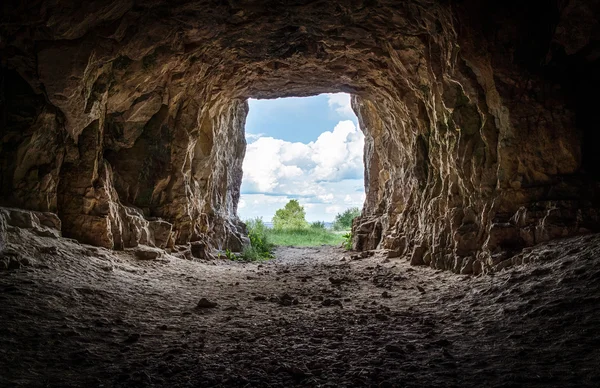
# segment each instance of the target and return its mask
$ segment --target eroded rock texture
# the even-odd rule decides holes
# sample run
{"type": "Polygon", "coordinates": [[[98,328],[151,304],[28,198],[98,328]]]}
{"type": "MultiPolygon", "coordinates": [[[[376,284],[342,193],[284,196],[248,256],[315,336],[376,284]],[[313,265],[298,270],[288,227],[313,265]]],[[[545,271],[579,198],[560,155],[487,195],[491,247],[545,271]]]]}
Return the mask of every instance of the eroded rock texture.
{"type": "Polygon", "coordinates": [[[599,0],[499,2],[415,0],[343,1],[152,1],[148,2],[99,0],[83,3],[63,1],[4,2],[0,29],[3,85],[2,168],[2,202],[8,205],[58,213],[66,236],[113,249],[143,244],[161,247],[198,240],[200,246],[239,249],[244,242],[244,230],[236,215],[245,145],[243,132],[248,97],[277,97],[342,91],[354,94],[353,103],[367,138],[365,155],[367,199],[362,214],[354,226],[356,249],[386,248],[394,255],[409,255],[412,262],[464,273],[477,272],[500,263],[522,248],[542,241],[598,229],[598,120],[593,101],[582,96],[598,87],[599,0]]]}

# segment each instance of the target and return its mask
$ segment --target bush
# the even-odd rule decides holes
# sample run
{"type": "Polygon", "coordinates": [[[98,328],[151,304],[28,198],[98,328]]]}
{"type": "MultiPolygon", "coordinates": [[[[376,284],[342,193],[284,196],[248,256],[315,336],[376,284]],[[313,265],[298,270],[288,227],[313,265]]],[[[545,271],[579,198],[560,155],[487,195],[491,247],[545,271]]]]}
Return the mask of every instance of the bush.
{"type": "Polygon", "coordinates": [[[356,207],[346,209],[343,213],[338,213],[335,218],[333,225],[334,230],[351,230],[353,220],[360,215],[360,209],[356,207]]]}
{"type": "Polygon", "coordinates": [[[351,250],[352,248],[352,234],[350,231],[342,236],[344,239],[343,244],[342,242],[343,247],[347,250],[351,250]]]}
{"type": "Polygon", "coordinates": [[[290,200],[285,206],[284,208],[277,210],[272,220],[274,229],[278,230],[285,229],[299,229],[308,228],[308,224],[305,218],[305,213],[304,209],[297,200],[290,200]]]}
{"type": "Polygon", "coordinates": [[[269,241],[268,230],[261,218],[256,218],[245,221],[248,229],[248,236],[250,240],[250,246],[245,248],[242,254],[242,258],[252,261],[268,259],[272,257],[273,244],[269,241]]]}
{"type": "Polygon", "coordinates": [[[311,222],[310,228],[313,229],[322,229],[322,230],[326,229],[325,226],[325,222],[320,221],[316,221],[312,223],[311,222]]]}

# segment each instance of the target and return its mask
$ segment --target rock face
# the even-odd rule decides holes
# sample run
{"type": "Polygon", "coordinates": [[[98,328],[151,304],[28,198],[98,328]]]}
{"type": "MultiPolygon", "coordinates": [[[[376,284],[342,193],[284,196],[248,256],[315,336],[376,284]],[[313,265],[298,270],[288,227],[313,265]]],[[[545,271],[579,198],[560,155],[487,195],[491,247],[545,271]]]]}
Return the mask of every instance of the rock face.
{"type": "Polygon", "coordinates": [[[412,263],[474,274],[505,259],[527,245],[598,229],[600,160],[595,150],[600,140],[594,101],[583,97],[599,87],[600,0],[496,2],[431,0],[281,1],[253,0],[242,2],[157,0],[149,2],[98,0],[84,3],[42,0],[26,4],[10,0],[3,3],[0,48],[2,72],[2,134],[0,204],[59,214],[65,236],[117,250],[141,244],[162,247],[195,241],[197,246],[239,249],[247,242],[244,226],[236,215],[245,149],[244,128],[248,97],[266,98],[340,91],[353,93],[353,105],[366,136],[365,169],[366,203],[354,226],[354,244],[357,249],[384,248],[409,257],[412,263]]]}

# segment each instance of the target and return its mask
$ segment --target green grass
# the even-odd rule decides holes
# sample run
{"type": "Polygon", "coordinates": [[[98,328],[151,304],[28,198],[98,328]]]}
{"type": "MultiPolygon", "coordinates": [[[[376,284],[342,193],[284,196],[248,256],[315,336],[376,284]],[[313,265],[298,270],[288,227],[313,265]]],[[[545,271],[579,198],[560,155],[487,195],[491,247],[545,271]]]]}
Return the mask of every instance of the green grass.
{"type": "Polygon", "coordinates": [[[300,246],[304,247],[326,245],[341,245],[344,240],[343,233],[332,232],[326,229],[310,227],[312,228],[292,229],[267,229],[267,234],[269,242],[277,246],[300,246]]]}
{"type": "Polygon", "coordinates": [[[250,245],[246,247],[240,256],[238,257],[227,251],[225,255],[231,260],[254,261],[267,260],[273,257],[272,253],[275,246],[287,246],[308,247],[324,245],[335,245],[340,246],[343,242],[346,247],[351,238],[349,232],[343,231],[334,231],[326,229],[324,223],[320,222],[313,223],[310,227],[293,229],[275,229],[267,228],[263,221],[259,218],[245,220],[248,230],[248,236],[250,240],[250,245]]]}

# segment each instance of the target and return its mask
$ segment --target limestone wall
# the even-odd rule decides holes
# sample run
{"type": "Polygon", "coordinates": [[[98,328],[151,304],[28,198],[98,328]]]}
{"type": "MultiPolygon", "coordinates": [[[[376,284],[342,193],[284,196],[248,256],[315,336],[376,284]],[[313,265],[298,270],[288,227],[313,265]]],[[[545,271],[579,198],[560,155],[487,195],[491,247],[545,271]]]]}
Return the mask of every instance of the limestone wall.
{"type": "Polygon", "coordinates": [[[214,1],[145,2],[100,0],[83,3],[41,1],[26,6],[13,0],[3,3],[3,21],[0,25],[2,69],[2,136],[0,204],[59,214],[65,235],[92,244],[119,249],[142,244],[164,247],[195,241],[206,247],[241,249],[246,240],[244,227],[236,215],[245,149],[244,128],[248,97],[268,98],[343,91],[354,94],[353,105],[366,136],[365,168],[367,196],[362,215],[354,225],[354,244],[357,249],[387,248],[392,256],[407,256],[412,262],[464,273],[478,272],[501,263],[520,249],[543,241],[598,229],[598,197],[597,115],[590,114],[592,103],[580,97],[599,86],[599,1],[488,2],[427,0],[395,1],[248,1],[243,3],[214,1]]]}

